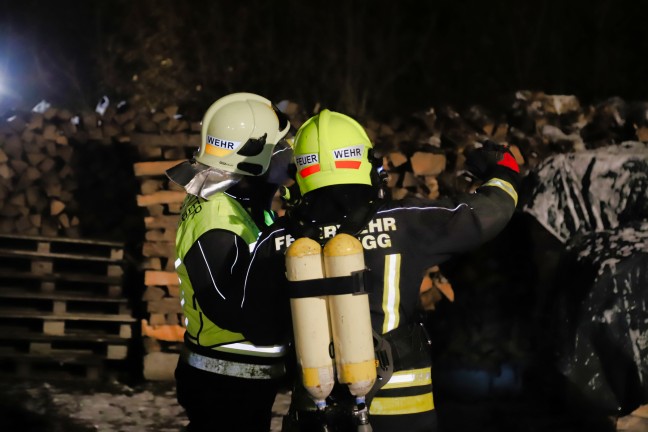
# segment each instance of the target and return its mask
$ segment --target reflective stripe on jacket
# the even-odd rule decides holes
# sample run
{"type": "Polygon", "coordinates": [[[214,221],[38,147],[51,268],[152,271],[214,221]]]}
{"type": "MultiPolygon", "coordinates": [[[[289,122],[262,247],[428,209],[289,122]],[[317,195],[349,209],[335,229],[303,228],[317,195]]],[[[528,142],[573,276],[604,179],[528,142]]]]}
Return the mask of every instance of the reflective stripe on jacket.
{"type": "Polygon", "coordinates": [[[206,316],[199,305],[184,262],[187,253],[203,234],[216,229],[229,231],[243,239],[250,246],[256,242],[259,230],[246,210],[234,199],[220,192],[207,200],[188,194],[182,206],[181,217],[176,236],[176,270],[180,283],[180,299],[185,319],[185,342],[191,353],[183,355],[183,359],[193,366],[203,370],[229,375],[238,371],[243,375],[233,375],[244,377],[276,377],[279,365],[283,372],[283,364],[277,365],[278,361],[285,355],[286,347],[282,345],[270,346],[257,346],[245,340],[242,334],[221,328],[206,316]],[[248,365],[245,358],[252,358],[248,365]]]}

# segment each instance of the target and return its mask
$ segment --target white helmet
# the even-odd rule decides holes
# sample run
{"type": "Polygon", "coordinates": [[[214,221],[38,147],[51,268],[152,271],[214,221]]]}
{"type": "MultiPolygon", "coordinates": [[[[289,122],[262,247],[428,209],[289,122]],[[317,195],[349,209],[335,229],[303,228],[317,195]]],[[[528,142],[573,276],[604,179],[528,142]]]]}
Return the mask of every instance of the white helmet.
{"type": "Polygon", "coordinates": [[[235,173],[258,176],[264,174],[268,167],[275,146],[288,132],[290,125],[287,119],[268,99],[252,93],[234,93],[217,100],[207,111],[202,120],[201,145],[195,157],[197,161],[212,167],[235,173]]]}
{"type": "Polygon", "coordinates": [[[290,121],[267,98],[251,93],[233,93],[219,99],[210,106],[202,119],[201,143],[192,160],[186,161],[167,170],[168,177],[185,188],[187,192],[205,197],[219,191],[225,190],[240,179],[241,175],[254,176],[263,175],[268,168],[276,145],[283,139],[290,129],[290,121]]]}

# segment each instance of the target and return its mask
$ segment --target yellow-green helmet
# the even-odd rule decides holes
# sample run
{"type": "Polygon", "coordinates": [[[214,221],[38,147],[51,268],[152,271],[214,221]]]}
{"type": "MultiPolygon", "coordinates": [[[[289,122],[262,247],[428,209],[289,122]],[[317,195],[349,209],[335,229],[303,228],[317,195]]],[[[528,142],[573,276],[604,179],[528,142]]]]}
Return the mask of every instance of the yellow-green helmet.
{"type": "Polygon", "coordinates": [[[319,188],[341,184],[372,184],[371,177],[372,166],[368,158],[372,145],[363,127],[357,121],[346,115],[328,110],[324,110],[308,120],[300,127],[295,136],[293,149],[296,168],[296,181],[302,195],[319,188]]]}
{"type": "Polygon", "coordinates": [[[268,99],[252,93],[234,93],[219,99],[210,106],[202,119],[201,144],[194,157],[198,162],[218,169],[238,174],[258,176],[264,174],[268,167],[275,146],[288,132],[291,125],[288,121],[268,99]]]}

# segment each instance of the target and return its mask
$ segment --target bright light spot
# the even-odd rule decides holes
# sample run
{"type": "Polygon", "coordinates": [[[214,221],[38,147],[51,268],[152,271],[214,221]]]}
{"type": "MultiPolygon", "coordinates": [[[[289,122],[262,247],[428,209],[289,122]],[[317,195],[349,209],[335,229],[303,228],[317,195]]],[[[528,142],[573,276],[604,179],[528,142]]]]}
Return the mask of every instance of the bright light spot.
{"type": "Polygon", "coordinates": [[[0,96],[4,95],[7,91],[6,86],[4,74],[1,71],[0,74],[0,96]]]}
{"type": "Polygon", "coordinates": [[[5,67],[0,67],[0,114],[2,114],[9,108],[10,104],[12,104],[20,99],[18,94],[16,93],[16,89],[11,87],[13,84],[10,79],[10,75],[5,67]]]}
{"type": "Polygon", "coordinates": [[[99,101],[95,109],[95,111],[99,114],[103,116],[110,103],[108,98],[107,96],[103,96],[99,101]]]}
{"type": "Polygon", "coordinates": [[[32,111],[38,113],[43,113],[47,111],[50,108],[51,104],[44,100],[41,100],[37,105],[32,108],[32,111]]]}

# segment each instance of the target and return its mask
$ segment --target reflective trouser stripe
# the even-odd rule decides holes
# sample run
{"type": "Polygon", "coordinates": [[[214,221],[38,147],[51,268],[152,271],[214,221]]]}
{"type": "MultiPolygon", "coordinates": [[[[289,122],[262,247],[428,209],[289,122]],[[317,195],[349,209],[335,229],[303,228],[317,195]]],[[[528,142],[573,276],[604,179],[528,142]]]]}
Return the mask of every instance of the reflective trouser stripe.
{"type": "Polygon", "coordinates": [[[376,397],[371,401],[370,412],[373,415],[392,415],[413,414],[434,410],[434,405],[432,393],[425,393],[427,394],[413,396],[391,397],[376,397]]]}
{"type": "Polygon", "coordinates": [[[427,385],[431,384],[431,367],[417,369],[400,371],[398,371],[393,373],[389,380],[380,390],[427,385]]]}
{"type": "Polygon", "coordinates": [[[191,366],[201,370],[217,374],[241,378],[258,379],[272,379],[282,377],[285,373],[285,367],[283,363],[268,365],[251,364],[247,363],[229,361],[203,356],[194,352],[183,351],[181,355],[183,360],[191,366]]]}
{"type": "MultiPolygon", "coordinates": [[[[434,406],[433,395],[431,390],[419,395],[401,396],[377,396],[372,399],[369,412],[373,415],[391,415],[414,414],[434,410],[434,406]]],[[[382,387],[381,391],[407,388],[414,390],[419,387],[430,387],[432,382],[431,377],[431,367],[398,371],[393,374],[387,384],[382,387]]],[[[421,391],[425,391],[425,388],[421,388],[421,391]]]]}

